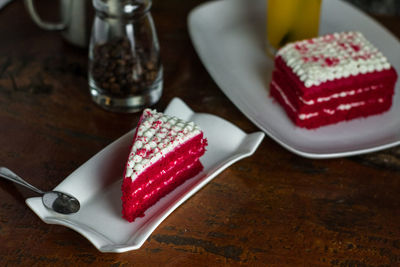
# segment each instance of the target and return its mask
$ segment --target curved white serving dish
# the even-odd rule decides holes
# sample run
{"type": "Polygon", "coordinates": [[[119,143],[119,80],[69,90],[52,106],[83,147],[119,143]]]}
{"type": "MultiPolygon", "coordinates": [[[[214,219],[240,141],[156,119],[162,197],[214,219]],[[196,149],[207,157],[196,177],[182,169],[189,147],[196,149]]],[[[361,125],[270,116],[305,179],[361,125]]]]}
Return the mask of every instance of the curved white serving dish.
{"type": "Polygon", "coordinates": [[[71,228],[84,236],[98,249],[103,252],[123,252],[140,248],[145,241],[160,223],[180,205],[230,165],[237,161],[254,153],[264,137],[264,133],[260,132],[247,134],[232,124],[214,115],[195,113],[180,99],[176,98],[171,101],[165,112],[183,119],[196,122],[202,129],[209,145],[205,154],[201,159],[205,169],[199,174],[190,179],[163,198],[145,212],[145,216],[135,220],[132,224],[121,218],[121,187],[123,171],[133,137],[134,130],[126,134],[105,148],[81,166],[54,189],[56,190],[69,193],[78,198],[82,207],[78,213],[71,215],[61,215],[46,209],[43,205],[40,197],[28,198],[25,203],[46,223],[62,225],[71,228]]]}

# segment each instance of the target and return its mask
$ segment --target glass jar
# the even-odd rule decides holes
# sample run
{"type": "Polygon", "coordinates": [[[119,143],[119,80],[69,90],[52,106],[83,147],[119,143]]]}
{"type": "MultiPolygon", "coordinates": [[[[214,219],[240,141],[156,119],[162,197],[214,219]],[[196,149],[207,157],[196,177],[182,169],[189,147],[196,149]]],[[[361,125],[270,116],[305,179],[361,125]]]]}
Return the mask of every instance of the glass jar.
{"type": "Polygon", "coordinates": [[[96,12],[93,25],[89,50],[89,84],[91,97],[95,103],[108,110],[120,112],[136,112],[157,102],[160,98],[162,93],[163,73],[160,57],[159,45],[153,21],[150,12],[151,0],[92,0],[96,12]]]}

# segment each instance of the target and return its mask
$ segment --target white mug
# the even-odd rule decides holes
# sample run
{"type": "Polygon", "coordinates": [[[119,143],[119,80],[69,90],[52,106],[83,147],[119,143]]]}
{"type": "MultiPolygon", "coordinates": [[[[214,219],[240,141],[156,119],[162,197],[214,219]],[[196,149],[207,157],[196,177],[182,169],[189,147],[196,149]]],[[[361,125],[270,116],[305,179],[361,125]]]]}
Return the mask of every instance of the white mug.
{"type": "Polygon", "coordinates": [[[93,21],[93,16],[94,12],[91,0],[61,0],[60,7],[61,21],[57,23],[46,22],[42,20],[36,11],[33,0],[25,0],[25,5],[33,21],[42,29],[54,31],[61,31],[62,35],[68,42],[81,47],[87,47],[90,39],[91,26],[93,21]]]}

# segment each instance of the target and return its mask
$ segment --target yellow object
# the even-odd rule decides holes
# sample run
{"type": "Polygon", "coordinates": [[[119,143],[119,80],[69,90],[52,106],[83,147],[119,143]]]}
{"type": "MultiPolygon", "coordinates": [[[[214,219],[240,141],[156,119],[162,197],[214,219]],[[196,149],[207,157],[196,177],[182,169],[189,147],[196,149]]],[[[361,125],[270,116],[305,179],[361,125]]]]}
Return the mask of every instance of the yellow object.
{"type": "Polygon", "coordinates": [[[287,43],[299,40],[315,37],[318,35],[319,23],[321,0],[268,0],[267,11],[267,37],[268,45],[272,47],[275,51],[287,43]]]}

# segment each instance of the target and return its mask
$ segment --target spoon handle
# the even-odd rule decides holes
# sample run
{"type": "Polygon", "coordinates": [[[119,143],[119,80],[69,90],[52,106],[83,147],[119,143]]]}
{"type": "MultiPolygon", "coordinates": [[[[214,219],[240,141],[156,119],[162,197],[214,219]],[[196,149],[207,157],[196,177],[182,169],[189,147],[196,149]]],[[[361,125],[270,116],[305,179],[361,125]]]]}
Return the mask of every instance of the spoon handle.
{"type": "Polygon", "coordinates": [[[3,167],[0,167],[0,177],[2,177],[11,181],[17,183],[30,189],[40,194],[44,194],[45,192],[33,186],[24,180],[16,174],[7,168],[3,167]]]}

